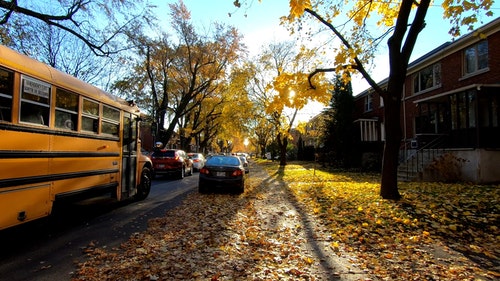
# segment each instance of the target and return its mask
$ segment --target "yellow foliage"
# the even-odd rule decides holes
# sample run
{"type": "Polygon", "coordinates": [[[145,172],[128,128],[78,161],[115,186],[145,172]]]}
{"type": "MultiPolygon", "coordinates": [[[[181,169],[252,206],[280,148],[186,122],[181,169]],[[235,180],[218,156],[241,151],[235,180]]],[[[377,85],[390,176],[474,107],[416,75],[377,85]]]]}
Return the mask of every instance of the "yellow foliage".
{"type": "Polygon", "coordinates": [[[298,109],[302,109],[309,101],[314,100],[322,103],[327,104],[330,99],[330,86],[324,79],[324,74],[321,73],[314,76],[311,81],[314,88],[312,88],[308,78],[310,73],[287,73],[285,72],[276,77],[273,83],[273,87],[278,94],[273,99],[267,110],[269,112],[282,112],[285,107],[298,109]]]}
{"type": "MultiPolygon", "coordinates": [[[[464,184],[424,183],[399,183],[404,198],[397,202],[380,199],[379,193],[379,175],[330,171],[326,168],[321,168],[312,163],[299,162],[289,163],[280,174],[297,200],[303,204],[330,229],[330,236],[337,241],[330,244],[333,249],[343,248],[357,255],[359,259],[368,262],[360,264],[364,269],[374,272],[379,278],[394,280],[395,275],[400,280],[426,280],[416,271],[409,271],[404,269],[418,267],[427,268],[430,261],[433,265],[432,271],[427,273],[437,276],[445,276],[451,280],[465,275],[488,276],[485,280],[494,280],[493,276],[500,273],[493,270],[484,270],[479,266],[468,266],[462,265],[450,268],[447,263],[439,264],[433,263],[437,258],[425,250],[429,247],[429,243],[444,244],[454,250],[480,257],[488,257],[490,261],[483,260],[483,264],[493,264],[500,256],[500,229],[497,225],[500,215],[500,185],[484,186],[464,184]],[[381,255],[386,258],[380,260],[381,255]]],[[[263,164],[271,175],[278,169],[278,164],[265,161],[263,164]]],[[[450,258],[449,263],[458,263],[458,259],[454,262],[450,258]]]]}
{"type": "Polygon", "coordinates": [[[301,134],[305,134],[306,132],[306,128],[308,123],[303,121],[301,121],[301,123],[300,121],[296,127],[296,130],[300,132],[301,134]]]}
{"type": "MultiPolygon", "coordinates": [[[[336,26],[341,26],[342,35],[347,44],[343,43],[341,47],[334,46],[335,60],[333,64],[337,69],[337,73],[354,71],[348,65],[355,65],[354,58],[364,64],[372,62],[375,52],[373,40],[377,41],[380,36],[395,27],[403,0],[389,0],[371,1],[365,0],[345,1],[313,1],[289,0],[290,12],[289,17],[283,18],[282,22],[290,24],[297,23],[296,30],[301,30],[305,26],[302,20],[306,8],[313,10],[323,21],[319,25],[326,23],[336,26]],[[368,34],[375,30],[380,30],[380,34],[368,34]],[[371,29],[376,25],[377,29],[371,29]]],[[[455,36],[460,36],[460,30],[465,26],[470,32],[476,23],[481,21],[480,15],[491,16],[495,14],[490,10],[494,0],[481,0],[477,1],[463,0],[442,0],[443,18],[451,20],[450,33],[455,36]]],[[[411,3],[413,9],[430,4],[417,1],[411,3]]]]}
{"type": "Polygon", "coordinates": [[[311,1],[309,0],[290,0],[289,7],[290,5],[290,16],[293,18],[297,18],[301,17],[304,13],[306,8],[311,8],[311,1]]]}

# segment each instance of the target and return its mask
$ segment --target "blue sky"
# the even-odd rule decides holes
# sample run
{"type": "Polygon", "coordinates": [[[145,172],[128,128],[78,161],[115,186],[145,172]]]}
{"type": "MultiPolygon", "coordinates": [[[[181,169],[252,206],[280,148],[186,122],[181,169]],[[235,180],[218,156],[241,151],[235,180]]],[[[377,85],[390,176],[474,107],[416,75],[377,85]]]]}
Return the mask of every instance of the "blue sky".
{"type": "MultiPolygon", "coordinates": [[[[190,11],[194,23],[198,26],[208,28],[212,22],[224,23],[235,27],[244,35],[246,43],[251,51],[256,50],[263,44],[270,41],[274,38],[285,36],[289,33],[279,25],[281,16],[287,15],[289,11],[288,4],[288,0],[264,0],[260,2],[257,0],[247,0],[248,4],[238,9],[233,5],[233,0],[184,0],[184,3],[190,11]]],[[[159,7],[159,14],[163,14],[168,15],[169,10],[168,3],[176,3],[176,0],[151,0],[159,7]]]]}
{"type": "MultiPolygon", "coordinates": [[[[287,31],[279,25],[281,16],[285,16],[289,14],[288,0],[247,0],[250,6],[243,6],[239,9],[234,8],[233,0],[183,0],[185,4],[191,12],[193,22],[198,26],[208,28],[212,22],[226,23],[237,28],[244,37],[245,44],[254,55],[265,44],[274,41],[286,40],[289,36],[287,31]]],[[[454,39],[448,32],[450,25],[448,21],[443,19],[443,11],[440,5],[441,0],[437,0],[437,4],[430,7],[426,18],[427,26],[420,34],[411,60],[416,59],[443,43],[454,39]]],[[[388,75],[388,56],[384,43],[375,61],[376,66],[371,73],[376,82],[385,79],[388,75]]],[[[167,21],[169,12],[168,3],[176,3],[176,0],[150,0],[158,6],[158,15],[166,15],[167,21]]],[[[353,77],[353,89],[355,95],[368,88],[368,84],[360,77],[353,77]]],[[[482,18],[483,22],[476,25],[478,27],[500,16],[500,4],[495,3],[492,10],[495,16],[482,18]]],[[[301,114],[306,120],[308,115],[316,115],[319,111],[317,104],[304,109],[301,114]]]]}

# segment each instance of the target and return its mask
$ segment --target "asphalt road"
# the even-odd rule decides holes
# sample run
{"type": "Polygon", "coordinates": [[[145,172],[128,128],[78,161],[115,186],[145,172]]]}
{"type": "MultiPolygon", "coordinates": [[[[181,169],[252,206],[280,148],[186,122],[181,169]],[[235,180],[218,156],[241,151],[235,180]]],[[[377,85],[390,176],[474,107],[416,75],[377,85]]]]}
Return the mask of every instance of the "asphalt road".
{"type": "Polygon", "coordinates": [[[49,281],[70,280],[72,273],[76,270],[75,263],[84,260],[83,250],[92,243],[99,247],[112,248],[127,240],[132,233],[139,232],[147,228],[147,221],[152,218],[163,216],[166,211],[178,205],[186,195],[197,188],[198,173],[188,176],[181,180],[162,178],[154,180],[150,195],[142,201],[115,202],[107,196],[70,204],[56,206],[51,216],[47,218],[6,230],[0,231],[0,280],[19,281],[23,280],[36,281],[49,281]]]}

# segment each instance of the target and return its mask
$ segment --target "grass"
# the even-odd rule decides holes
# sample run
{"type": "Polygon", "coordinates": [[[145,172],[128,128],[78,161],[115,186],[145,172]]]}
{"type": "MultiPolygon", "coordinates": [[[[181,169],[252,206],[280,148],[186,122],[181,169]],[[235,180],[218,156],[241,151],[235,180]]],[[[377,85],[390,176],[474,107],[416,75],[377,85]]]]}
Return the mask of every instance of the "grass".
{"type": "Polygon", "coordinates": [[[339,248],[356,254],[360,262],[359,266],[381,278],[405,280],[495,280],[500,277],[500,242],[499,220],[500,216],[498,200],[500,196],[499,185],[477,185],[465,183],[449,184],[433,182],[399,182],[399,190],[403,197],[400,201],[384,200],[379,196],[380,186],[380,174],[366,174],[332,170],[310,162],[291,162],[283,168],[276,162],[264,160],[257,160],[258,164],[265,168],[270,175],[274,175],[285,182],[298,200],[306,205],[308,211],[318,217],[329,229],[333,248],[339,248]]]}

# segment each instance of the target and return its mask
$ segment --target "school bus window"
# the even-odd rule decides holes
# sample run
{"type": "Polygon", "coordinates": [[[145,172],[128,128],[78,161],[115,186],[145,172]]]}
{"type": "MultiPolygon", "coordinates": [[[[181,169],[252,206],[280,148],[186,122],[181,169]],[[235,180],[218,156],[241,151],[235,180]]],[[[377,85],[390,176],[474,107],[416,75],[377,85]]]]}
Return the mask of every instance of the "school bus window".
{"type": "Polygon", "coordinates": [[[56,99],[55,124],[56,128],[64,129],[69,130],[77,130],[78,112],[78,95],[61,89],[57,89],[56,94],[56,99]]]}
{"type": "Polygon", "coordinates": [[[12,106],[13,84],[13,73],[9,71],[0,68],[0,121],[4,121],[11,122],[12,110],[12,106]]]}
{"type": "Polygon", "coordinates": [[[48,126],[49,122],[49,116],[50,112],[49,108],[50,104],[50,93],[51,85],[38,80],[22,76],[21,101],[20,120],[24,122],[48,126]]]}
{"type": "Polygon", "coordinates": [[[120,111],[114,108],[107,106],[103,106],[103,118],[119,122],[120,118],[120,111]]]}
{"type": "Polygon", "coordinates": [[[119,130],[120,111],[116,109],[112,108],[108,106],[103,106],[103,112],[102,129],[102,133],[109,134],[116,136],[118,136],[119,130]]]}
{"type": "Polygon", "coordinates": [[[85,99],[83,101],[82,123],[82,130],[85,131],[91,132],[98,133],[99,113],[99,104],[95,102],[85,99]]]}
{"type": "Polygon", "coordinates": [[[116,136],[118,136],[119,129],[119,125],[103,121],[102,124],[102,133],[108,134],[116,136]]]}

